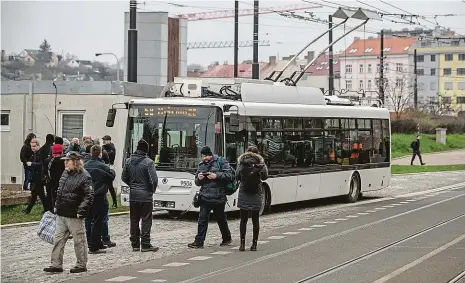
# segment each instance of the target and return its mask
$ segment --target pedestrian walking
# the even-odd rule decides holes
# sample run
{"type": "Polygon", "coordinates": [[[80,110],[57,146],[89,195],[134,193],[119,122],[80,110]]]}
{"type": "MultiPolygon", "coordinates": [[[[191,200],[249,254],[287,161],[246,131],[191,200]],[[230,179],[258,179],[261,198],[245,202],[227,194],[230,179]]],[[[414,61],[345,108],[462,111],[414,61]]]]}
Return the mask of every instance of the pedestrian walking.
{"type": "Polygon", "coordinates": [[[31,181],[30,179],[31,187],[31,197],[27,206],[23,213],[28,214],[30,213],[37,200],[38,196],[43,206],[43,213],[50,210],[48,200],[45,194],[43,182],[43,175],[42,168],[43,164],[40,158],[40,142],[36,139],[31,139],[31,148],[33,152],[33,155],[30,161],[26,162],[26,165],[30,168],[31,172],[31,181]]]}
{"type": "Polygon", "coordinates": [[[239,183],[238,205],[237,205],[240,210],[240,237],[241,241],[239,251],[245,251],[245,241],[248,218],[251,217],[253,225],[253,237],[252,244],[250,248],[251,251],[256,251],[260,227],[259,226],[259,219],[260,211],[264,203],[264,191],[262,185],[262,180],[266,180],[268,177],[268,171],[263,158],[260,156],[258,148],[254,147],[249,147],[246,152],[239,157],[236,173],[236,179],[239,183]]]}
{"type": "Polygon", "coordinates": [[[94,254],[101,253],[105,253],[102,238],[104,219],[108,212],[108,201],[107,196],[109,184],[111,184],[115,178],[115,172],[108,167],[102,160],[102,148],[98,144],[91,147],[91,159],[84,164],[84,169],[91,175],[94,192],[94,201],[90,213],[86,219],[86,230],[89,247],[89,253],[94,254]]]}
{"type": "Polygon", "coordinates": [[[70,235],[73,235],[75,253],[77,260],[76,265],[69,271],[72,273],[78,273],[87,271],[87,244],[85,236],[84,219],[93,202],[93,194],[91,177],[88,172],[84,170],[82,158],[77,152],[69,152],[64,158],[66,168],[59,182],[55,211],[57,216],[56,219],[56,226],[54,236],[54,244],[51,256],[51,266],[43,269],[44,271],[53,273],[58,272],[63,272],[63,257],[66,243],[70,235]]]}
{"type": "Polygon", "coordinates": [[[31,141],[36,138],[36,134],[30,133],[26,138],[20,152],[20,160],[23,164],[24,171],[24,175],[23,190],[29,190],[30,188],[31,173],[31,169],[28,165],[27,167],[27,162],[31,160],[34,154],[31,147],[31,141]]]}
{"type": "Polygon", "coordinates": [[[44,174],[47,174],[49,182],[49,185],[51,189],[51,211],[54,211],[54,207],[56,200],[57,192],[59,185],[59,181],[62,175],[65,170],[65,162],[62,158],[64,157],[64,148],[61,144],[56,144],[51,147],[52,156],[46,159],[44,163],[44,174]]]}
{"type": "Polygon", "coordinates": [[[425,165],[426,163],[423,162],[422,157],[420,151],[420,141],[421,137],[422,136],[418,135],[415,140],[411,143],[412,153],[411,165],[413,165],[413,163],[415,159],[416,156],[418,156],[420,161],[421,165],[425,165]]]}
{"type": "Polygon", "coordinates": [[[228,225],[225,211],[225,207],[227,200],[225,186],[233,180],[233,173],[228,162],[222,158],[220,161],[218,156],[213,154],[210,147],[206,146],[201,149],[202,161],[199,166],[195,176],[195,184],[200,187],[199,195],[200,199],[200,210],[198,218],[198,231],[193,243],[187,245],[191,248],[203,248],[208,228],[209,217],[212,210],[214,214],[222,236],[222,241],[220,246],[224,246],[228,245],[232,242],[231,235],[228,225]]]}
{"type": "Polygon", "coordinates": [[[151,240],[150,236],[152,224],[153,194],[156,190],[158,182],[154,161],[150,159],[147,155],[149,151],[149,144],[144,140],[140,140],[137,145],[137,149],[126,161],[123,170],[122,177],[122,181],[128,185],[130,190],[130,194],[129,198],[130,204],[130,239],[133,251],[151,252],[149,251],[157,252],[159,248],[151,245],[151,240]],[[139,223],[142,222],[140,230],[139,223]]]}

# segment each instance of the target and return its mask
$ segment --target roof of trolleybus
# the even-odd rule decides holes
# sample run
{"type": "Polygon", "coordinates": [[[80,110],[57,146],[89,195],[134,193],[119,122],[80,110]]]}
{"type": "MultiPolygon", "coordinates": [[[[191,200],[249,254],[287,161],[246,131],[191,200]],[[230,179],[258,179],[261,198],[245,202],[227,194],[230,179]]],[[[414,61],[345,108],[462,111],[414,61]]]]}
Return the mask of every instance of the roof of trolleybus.
{"type": "Polygon", "coordinates": [[[290,117],[329,117],[354,118],[390,119],[390,115],[388,110],[384,108],[361,106],[345,106],[323,105],[284,104],[277,103],[266,103],[250,102],[234,101],[225,99],[211,98],[184,98],[175,97],[171,98],[135,99],[128,102],[132,106],[155,105],[173,105],[200,106],[221,107],[224,105],[235,105],[239,106],[239,114],[249,116],[266,116],[271,117],[275,116],[290,117]]]}

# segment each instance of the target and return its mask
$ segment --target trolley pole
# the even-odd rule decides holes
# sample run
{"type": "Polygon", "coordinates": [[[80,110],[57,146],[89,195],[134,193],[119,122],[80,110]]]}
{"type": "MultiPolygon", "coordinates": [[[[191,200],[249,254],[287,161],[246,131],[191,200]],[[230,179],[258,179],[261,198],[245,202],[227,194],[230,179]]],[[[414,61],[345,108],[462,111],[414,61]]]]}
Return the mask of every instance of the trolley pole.
{"type": "Polygon", "coordinates": [[[384,106],[385,101],[384,88],[385,83],[384,82],[384,30],[381,30],[380,47],[380,69],[379,88],[379,95],[381,100],[384,106]]]}
{"type": "Polygon", "coordinates": [[[237,0],[235,0],[235,16],[234,35],[234,77],[237,78],[238,76],[238,36],[239,30],[238,32],[239,24],[239,1],[237,0]]]}

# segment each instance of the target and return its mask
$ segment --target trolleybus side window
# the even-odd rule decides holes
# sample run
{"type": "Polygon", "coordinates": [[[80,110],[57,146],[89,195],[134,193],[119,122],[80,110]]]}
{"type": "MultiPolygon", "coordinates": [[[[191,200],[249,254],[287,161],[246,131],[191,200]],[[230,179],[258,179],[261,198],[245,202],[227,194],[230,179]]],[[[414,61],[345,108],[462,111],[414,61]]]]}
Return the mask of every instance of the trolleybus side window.
{"type": "Polygon", "coordinates": [[[389,124],[389,120],[386,119],[382,121],[383,125],[383,138],[385,146],[386,152],[385,157],[386,155],[385,162],[390,162],[390,137],[389,124]]]}
{"type": "Polygon", "coordinates": [[[226,131],[225,135],[226,139],[225,144],[226,149],[225,150],[225,154],[226,158],[231,165],[235,168],[237,161],[238,157],[245,152],[246,130],[243,123],[239,124],[239,132],[233,132],[229,131],[229,121],[230,121],[229,117],[225,117],[225,125],[226,123],[225,131],[226,131]]]}

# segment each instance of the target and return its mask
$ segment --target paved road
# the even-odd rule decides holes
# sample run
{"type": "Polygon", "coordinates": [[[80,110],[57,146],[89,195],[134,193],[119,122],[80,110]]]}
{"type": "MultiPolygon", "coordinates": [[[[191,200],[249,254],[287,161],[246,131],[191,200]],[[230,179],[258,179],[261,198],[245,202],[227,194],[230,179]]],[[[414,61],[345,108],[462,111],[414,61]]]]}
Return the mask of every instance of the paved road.
{"type": "Polygon", "coordinates": [[[333,215],[322,219],[289,226],[262,234],[258,252],[239,252],[236,246],[223,248],[216,246],[187,252],[174,256],[104,272],[70,282],[213,282],[325,282],[446,282],[465,270],[465,186],[462,185],[451,189],[430,193],[372,203],[362,203],[354,207],[352,212],[333,215]]]}
{"type": "MultiPolygon", "coordinates": [[[[208,265],[221,259],[233,259],[241,263],[282,252],[290,248],[301,245],[312,239],[316,240],[338,232],[345,227],[352,227],[361,221],[377,219],[387,212],[395,213],[398,208],[386,208],[375,213],[365,212],[376,205],[384,206],[391,202],[399,202],[405,199],[426,197],[428,198],[399,206],[406,208],[430,200],[429,192],[451,189],[450,185],[465,182],[465,174],[458,172],[445,172],[394,176],[389,189],[365,194],[363,201],[355,204],[342,204],[337,200],[319,200],[303,204],[274,207],[272,213],[261,217],[261,233],[259,251],[255,253],[248,252],[237,255],[238,251],[229,249],[219,249],[218,244],[221,239],[217,228],[213,223],[209,231],[205,249],[200,251],[189,250],[186,245],[192,240],[196,230],[195,216],[177,220],[170,219],[164,215],[155,216],[152,229],[153,241],[162,248],[158,253],[134,253],[130,251],[128,226],[129,220],[127,216],[110,217],[110,234],[118,246],[109,250],[106,255],[89,255],[88,273],[83,275],[75,275],[65,272],[61,274],[51,275],[42,272],[42,268],[49,265],[51,246],[37,239],[36,235],[37,225],[32,226],[1,229],[1,240],[2,282],[60,282],[75,279],[81,282],[99,282],[119,276],[137,277],[127,282],[147,282],[158,279],[168,282],[177,282],[177,278],[165,277],[172,267],[161,267],[171,261],[191,264],[175,268],[177,272],[193,269],[189,276],[198,276],[198,268],[202,268],[201,275],[213,270],[234,266],[234,262],[223,262],[221,266],[214,265],[209,270],[208,265]],[[213,258],[203,261],[187,260],[198,255],[213,258]],[[137,272],[146,269],[166,269],[157,273],[141,273],[137,272]],[[266,239],[272,236],[287,236],[281,239],[266,239]],[[142,268],[139,264],[145,262],[147,267],[142,268]],[[327,225],[323,227],[310,227],[313,225],[327,225]],[[301,228],[312,228],[309,232],[301,228]],[[207,264],[206,268],[197,264],[207,264]],[[359,216],[343,218],[349,215],[359,216]],[[223,253],[211,254],[218,251],[223,253]],[[145,274],[149,277],[140,277],[145,274]]],[[[64,267],[68,270],[74,265],[75,259],[72,241],[69,241],[65,251],[64,267]]],[[[278,254],[278,257],[290,257],[303,251],[313,253],[319,241],[287,253],[278,254]]],[[[230,228],[237,244],[239,221],[237,217],[230,217],[230,228]]],[[[266,260],[251,266],[259,266],[270,263],[281,265],[275,262],[276,256],[270,261],[266,260]]],[[[361,230],[356,231],[346,237],[360,236],[361,230]]],[[[440,198],[450,192],[446,192],[430,199],[440,198]]],[[[317,270],[319,265],[312,263],[311,267],[317,270]]],[[[229,278],[232,274],[226,273],[224,277],[229,278]]],[[[155,272],[155,270],[148,270],[145,272],[155,272]]]]}
{"type": "MultiPolygon", "coordinates": [[[[422,155],[423,161],[428,165],[456,165],[465,164],[465,150],[458,150],[456,151],[452,151],[439,153],[425,154],[422,155]]],[[[398,165],[410,165],[411,160],[411,156],[398,159],[392,161],[393,164],[398,165]]],[[[420,165],[420,162],[417,156],[413,164],[420,165]]]]}

